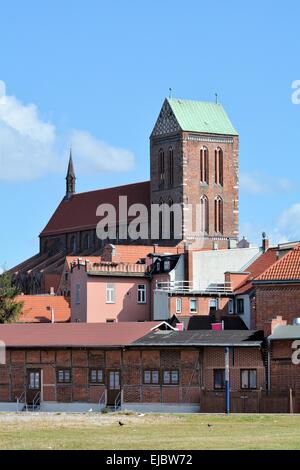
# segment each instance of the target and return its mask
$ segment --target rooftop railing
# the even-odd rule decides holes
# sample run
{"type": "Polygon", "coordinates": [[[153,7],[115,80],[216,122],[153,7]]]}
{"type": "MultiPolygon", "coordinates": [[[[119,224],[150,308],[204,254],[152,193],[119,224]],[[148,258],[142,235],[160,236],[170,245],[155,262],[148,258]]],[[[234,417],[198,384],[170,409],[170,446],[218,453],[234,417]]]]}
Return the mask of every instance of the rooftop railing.
{"type": "Polygon", "coordinates": [[[208,295],[228,295],[232,294],[232,287],[230,282],[218,283],[212,283],[208,285],[200,282],[190,281],[157,281],[156,286],[156,291],[181,294],[190,293],[208,295]]]}

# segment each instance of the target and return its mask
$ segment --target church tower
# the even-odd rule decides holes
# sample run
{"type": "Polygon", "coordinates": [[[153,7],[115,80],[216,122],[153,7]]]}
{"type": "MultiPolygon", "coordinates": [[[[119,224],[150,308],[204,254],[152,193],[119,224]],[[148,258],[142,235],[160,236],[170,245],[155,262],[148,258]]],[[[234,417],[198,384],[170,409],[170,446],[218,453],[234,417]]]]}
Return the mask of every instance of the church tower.
{"type": "Polygon", "coordinates": [[[238,237],[238,158],[239,140],[238,135],[221,104],[167,98],[164,102],[150,138],[151,203],[160,204],[166,204],[179,203],[182,208],[182,241],[191,244],[199,241],[200,247],[209,248],[223,248],[234,245],[238,237]],[[193,227],[189,223],[191,211],[193,211],[193,227]],[[196,211],[199,217],[197,226],[195,222],[196,211]]]}
{"type": "Polygon", "coordinates": [[[72,152],[70,149],[70,154],[66,179],[66,192],[65,199],[67,200],[69,199],[75,194],[76,190],[76,180],[73,163],[72,156],[72,152]]]}

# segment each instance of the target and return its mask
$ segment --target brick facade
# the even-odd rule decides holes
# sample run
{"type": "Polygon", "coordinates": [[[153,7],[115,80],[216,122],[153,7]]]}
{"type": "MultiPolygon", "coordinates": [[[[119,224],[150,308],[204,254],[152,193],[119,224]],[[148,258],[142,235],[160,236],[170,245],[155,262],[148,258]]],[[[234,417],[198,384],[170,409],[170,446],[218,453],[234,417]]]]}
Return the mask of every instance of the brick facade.
{"type": "Polygon", "coordinates": [[[151,135],[150,144],[151,202],[157,204],[162,202],[166,204],[171,200],[182,205],[183,211],[183,239],[190,242],[193,240],[187,230],[187,222],[185,218],[185,208],[190,204],[199,208],[200,198],[205,195],[208,199],[209,213],[209,230],[205,237],[204,247],[211,248],[213,240],[218,240],[218,244],[221,249],[227,247],[227,238],[238,238],[238,152],[239,142],[237,136],[230,136],[204,135],[179,131],[165,135],[151,135]],[[215,233],[214,221],[215,215],[214,200],[219,195],[223,201],[223,233],[215,233]],[[223,150],[223,185],[215,184],[215,151],[218,146],[223,150]],[[204,145],[208,150],[208,184],[200,183],[200,150],[204,145]],[[175,171],[172,185],[168,176],[170,171],[169,154],[171,148],[173,152],[174,165],[175,171]],[[165,161],[164,170],[165,178],[162,184],[159,164],[160,152],[163,152],[165,161]]]}
{"type": "Polygon", "coordinates": [[[212,313],[210,310],[210,301],[216,301],[217,299],[218,306],[217,310],[214,312],[217,320],[221,315],[227,315],[229,312],[229,305],[228,307],[229,298],[225,297],[221,297],[216,299],[205,296],[195,295],[189,294],[191,295],[178,295],[169,297],[169,314],[171,318],[175,313],[180,320],[180,315],[189,316],[196,315],[202,315],[206,316],[212,313]],[[190,310],[190,299],[197,299],[197,312],[191,312],[190,310]],[[176,312],[176,302],[179,297],[181,300],[181,312],[176,312]]]}
{"type": "MultiPolygon", "coordinates": [[[[26,387],[28,369],[42,369],[42,401],[67,403],[78,402],[98,403],[101,396],[107,385],[107,370],[120,370],[120,379],[123,392],[124,404],[129,403],[174,403],[199,404],[201,400],[201,392],[214,390],[214,369],[224,368],[224,348],[180,348],[174,349],[154,348],[148,349],[135,347],[130,349],[60,349],[7,350],[7,364],[0,366],[0,402],[14,402],[21,395],[26,387]],[[177,370],[179,375],[179,383],[174,385],[164,385],[162,379],[164,370],[177,370]],[[96,385],[90,383],[89,370],[94,367],[103,369],[104,384],[96,385]],[[148,385],[144,384],[143,375],[144,370],[157,370],[159,374],[159,384],[148,385]],[[71,370],[71,384],[57,384],[57,372],[59,368],[71,370]]],[[[257,370],[257,389],[265,388],[265,370],[260,348],[230,347],[231,390],[238,392],[241,388],[240,375],[243,368],[257,370]]]]}
{"type": "Polygon", "coordinates": [[[275,285],[276,286],[266,285],[262,285],[256,284],[255,303],[255,309],[254,313],[255,323],[254,328],[264,330],[266,337],[271,333],[271,320],[277,316],[282,316],[282,320],[287,320],[287,324],[292,324],[293,319],[300,316],[300,288],[299,284],[275,285]]]}
{"type": "Polygon", "coordinates": [[[292,359],[292,354],[294,351],[292,347],[293,340],[277,340],[271,342],[271,351],[270,349],[271,358],[270,373],[271,389],[281,392],[287,391],[291,389],[300,396],[300,365],[293,364],[292,359]]]}

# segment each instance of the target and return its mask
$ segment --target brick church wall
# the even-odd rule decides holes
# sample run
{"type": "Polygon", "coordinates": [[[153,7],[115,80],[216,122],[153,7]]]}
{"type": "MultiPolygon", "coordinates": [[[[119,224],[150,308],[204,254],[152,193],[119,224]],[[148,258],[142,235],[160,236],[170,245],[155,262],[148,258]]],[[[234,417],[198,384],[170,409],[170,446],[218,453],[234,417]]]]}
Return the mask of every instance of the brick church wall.
{"type": "MultiPolygon", "coordinates": [[[[228,136],[206,135],[184,132],[178,132],[166,135],[152,136],[150,143],[151,202],[157,204],[161,202],[167,204],[170,199],[175,203],[180,203],[184,207],[189,204],[199,207],[201,195],[207,196],[209,203],[209,230],[203,247],[212,248],[212,240],[218,240],[219,248],[228,248],[227,238],[238,238],[238,156],[239,140],[237,136],[228,136]],[[214,198],[220,195],[223,200],[223,234],[214,233],[214,198]],[[209,154],[209,184],[200,184],[200,150],[203,146],[207,147],[209,154]],[[219,146],[223,152],[223,186],[215,184],[215,150],[219,146]],[[174,182],[172,186],[169,185],[169,148],[173,148],[174,162],[174,182]],[[164,153],[165,165],[165,177],[163,189],[161,186],[159,156],[161,149],[164,153]]],[[[183,209],[183,231],[187,229],[183,209]]],[[[184,238],[189,241],[189,234],[184,232],[184,238]]]]}

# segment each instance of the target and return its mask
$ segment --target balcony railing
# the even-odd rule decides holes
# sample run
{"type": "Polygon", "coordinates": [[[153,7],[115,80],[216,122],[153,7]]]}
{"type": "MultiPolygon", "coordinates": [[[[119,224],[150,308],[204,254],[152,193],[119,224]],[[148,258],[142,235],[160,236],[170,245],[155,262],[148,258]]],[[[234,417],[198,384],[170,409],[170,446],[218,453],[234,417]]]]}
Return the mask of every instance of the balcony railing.
{"type": "Polygon", "coordinates": [[[163,292],[180,294],[191,293],[195,294],[212,295],[228,295],[232,294],[232,287],[230,282],[205,284],[192,281],[156,281],[156,292],[163,292]]]}

